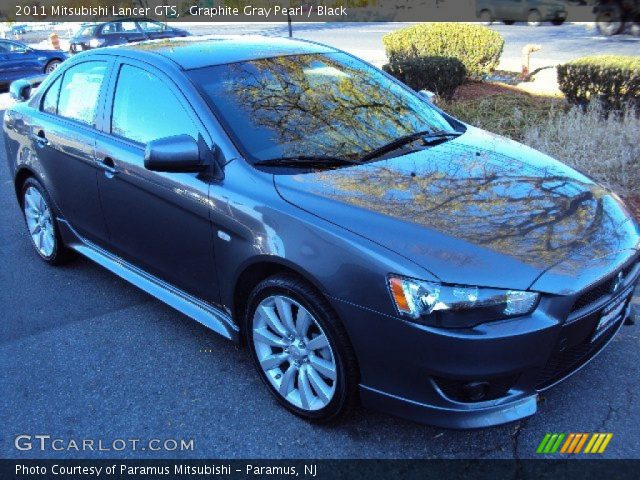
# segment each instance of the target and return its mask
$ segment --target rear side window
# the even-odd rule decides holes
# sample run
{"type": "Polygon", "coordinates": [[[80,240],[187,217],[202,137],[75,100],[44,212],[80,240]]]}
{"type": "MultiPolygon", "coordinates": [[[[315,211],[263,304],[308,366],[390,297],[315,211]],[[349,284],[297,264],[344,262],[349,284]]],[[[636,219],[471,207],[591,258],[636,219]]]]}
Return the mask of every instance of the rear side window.
{"type": "Polygon", "coordinates": [[[59,76],[49,88],[44,96],[42,103],[42,110],[48,113],[55,114],[57,113],[57,107],[60,88],[62,81],[62,76],[59,76]]]}
{"type": "Polygon", "coordinates": [[[107,63],[98,61],[93,61],[80,64],[70,68],[65,72],[60,89],[57,112],[60,116],[75,120],[90,125],[94,126],[97,110],[100,90],[107,70],[107,63]]]}
{"type": "Polygon", "coordinates": [[[166,84],[154,75],[142,69],[127,65],[123,65],[119,74],[113,103],[111,129],[112,134],[137,142],[145,144],[150,141],[174,135],[187,134],[197,140],[199,131],[179,101],[166,84]]]}

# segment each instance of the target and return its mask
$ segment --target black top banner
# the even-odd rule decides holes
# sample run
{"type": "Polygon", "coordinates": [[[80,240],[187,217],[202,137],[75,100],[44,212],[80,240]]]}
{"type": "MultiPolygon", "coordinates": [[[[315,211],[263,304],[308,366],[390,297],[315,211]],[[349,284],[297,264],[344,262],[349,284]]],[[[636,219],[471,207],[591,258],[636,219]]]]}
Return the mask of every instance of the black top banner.
{"type": "MultiPolygon", "coordinates": [[[[537,12],[543,21],[562,21],[587,22],[594,21],[598,13],[603,7],[598,0],[373,0],[110,0],[22,0],[18,1],[0,0],[0,21],[20,23],[54,21],[77,22],[89,22],[142,17],[167,22],[334,22],[338,21],[359,22],[403,22],[407,21],[436,22],[448,21],[473,22],[493,20],[526,21],[531,12],[537,12]]],[[[621,5],[629,0],[620,0],[621,5]]]]}

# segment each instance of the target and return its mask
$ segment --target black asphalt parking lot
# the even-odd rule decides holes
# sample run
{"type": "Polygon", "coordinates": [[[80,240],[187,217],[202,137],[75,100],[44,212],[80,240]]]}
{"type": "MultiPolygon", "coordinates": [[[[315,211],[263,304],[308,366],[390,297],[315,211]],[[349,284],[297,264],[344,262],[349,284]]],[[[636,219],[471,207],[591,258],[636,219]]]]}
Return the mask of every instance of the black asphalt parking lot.
{"type": "Polygon", "coordinates": [[[607,349],[582,371],[542,396],[536,416],[510,425],[474,431],[452,431],[413,423],[359,408],[352,417],[330,426],[313,426],[293,416],[276,404],[254,371],[247,353],[87,260],[81,258],[63,267],[53,268],[40,261],[30,244],[6,165],[4,146],[0,139],[0,321],[1,457],[19,459],[48,457],[103,458],[197,458],[536,458],[536,447],[547,432],[610,432],[615,434],[604,455],[609,458],[640,458],[640,402],[638,384],[640,378],[639,325],[625,326],[607,349]],[[25,434],[79,441],[86,439],[102,440],[108,447],[114,439],[193,439],[193,451],[58,451],[33,449],[19,452],[14,446],[15,436],[25,434]]]}

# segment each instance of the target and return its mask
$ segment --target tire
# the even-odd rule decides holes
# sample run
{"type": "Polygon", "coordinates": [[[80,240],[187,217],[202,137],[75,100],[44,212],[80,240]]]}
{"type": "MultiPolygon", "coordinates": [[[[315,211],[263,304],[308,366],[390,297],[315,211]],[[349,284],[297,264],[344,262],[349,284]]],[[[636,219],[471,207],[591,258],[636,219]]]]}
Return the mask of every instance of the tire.
{"type": "Polygon", "coordinates": [[[30,239],[37,254],[46,262],[51,265],[59,265],[73,258],[73,252],[66,247],[62,240],[50,197],[39,181],[30,176],[24,183],[21,190],[20,203],[30,239]]]}
{"type": "Polygon", "coordinates": [[[56,70],[58,67],[62,62],[63,61],[55,59],[50,61],[46,64],[44,71],[45,74],[49,74],[56,70]]]}
{"type": "Polygon", "coordinates": [[[625,24],[623,20],[622,11],[618,5],[610,5],[602,8],[596,15],[596,23],[598,31],[605,36],[610,36],[618,34],[624,30],[625,24]]]}
{"type": "Polygon", "coordinates": [[[503,20],[503,23],[506,25],[511,25],[515,24],[515,21],[513,20],[503,20]]]}
{"type": "Polygon", "coordinates": [[[561,26],[563,23],[564,25],[565,20],[564,18],[556,18],[551,21],[552,25],[557,26],[561,26]]]}
{"type": "Polygon", "coordinates": [[[529,12],[527,19],[527,21],[528,25],[534,27],[540,26],[542,22],[542,17],[539,11],[537,10],[533,10],[529,12]]]}
{"type": "Polygon", "coordinates": [[[348,413],[357,404],[359,376],[356,358],[344,328],[324,297],[304,281],[291,275],[276,275],[263,281],[256,286],[250,295],[244,315],[244,331],[254,364],[262,380],[280,404],[296,415],[312,422],[323,423],[334,420],[348,413]]]}
{"type": "Polygon", "coordinates": [[[483,10],[479,13],[478,18],[479,20],[482,25],[489,26],[493,22],[493,18],[489,10],[483,10]]]}
{"type": "Polygon", "coordinates": [[[636,37],[640,37],[640,19],[637,19],[639,20],[633,22],[630,27],[630,34],[636,37]]]}

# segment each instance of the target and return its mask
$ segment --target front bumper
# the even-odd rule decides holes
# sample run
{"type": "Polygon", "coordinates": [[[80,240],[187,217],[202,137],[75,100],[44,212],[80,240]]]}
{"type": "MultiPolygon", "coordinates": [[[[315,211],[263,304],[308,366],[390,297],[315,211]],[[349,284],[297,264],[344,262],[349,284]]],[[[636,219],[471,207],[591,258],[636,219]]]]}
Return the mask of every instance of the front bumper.
{"type": "Polygon", "coordinates": [[[529,316],[485,324],[472,329],[446,330],[423,326],[381,314],[338,300],[332,302],[340,317],[344,319],[360,365],[362,403],[366,406],[419,422],[451,428],[481,428],[510,422],[535,414],[537,393],[551,387],[579,370],[595,357],[613,338],[629,313],[633,289],[640,276],[640,261],[636,265],[626,283],[614,294],[608,294],[576,310],[574,305],[584,292],[571,296],[543,296],[538,309],[529,316]],[[464,397],[469,385],[481,385],[485,394],[482,398],[464,397]],[[603,331],[597,331],[598,324],[608,309],[617,311],[603,331]]]}

